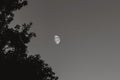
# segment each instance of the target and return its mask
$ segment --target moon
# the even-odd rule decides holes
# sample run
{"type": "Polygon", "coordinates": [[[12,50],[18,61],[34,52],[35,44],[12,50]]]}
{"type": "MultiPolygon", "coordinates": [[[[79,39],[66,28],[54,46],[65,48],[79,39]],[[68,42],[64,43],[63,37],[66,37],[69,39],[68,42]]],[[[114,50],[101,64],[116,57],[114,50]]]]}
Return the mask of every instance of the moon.
{"type": "Polygon", "coordinates": [[[60,37],[58,35],[54,35],[54,40],[56,44],[59,44],[61,41],[60,37]]]}

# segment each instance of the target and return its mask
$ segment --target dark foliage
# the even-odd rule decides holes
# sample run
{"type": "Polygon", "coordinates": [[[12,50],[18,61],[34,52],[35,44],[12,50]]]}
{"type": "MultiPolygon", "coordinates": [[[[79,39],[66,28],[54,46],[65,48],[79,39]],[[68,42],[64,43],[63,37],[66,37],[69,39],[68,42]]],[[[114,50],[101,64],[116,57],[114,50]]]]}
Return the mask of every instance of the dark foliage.
{"type": "Polygon", "coordinates": [[[29,55],[28,57],[27,50],[27,45],[25,44],[29,43],[31,38],[36,36],[35,33],[31,32],[29,32],[30,26],[31,28],[32,23],[28,24],[23,24],[22,26],[18,25],[17,25],[13,28],[9,28],[9,23],[13,20],[14,14],[13,12],[20,9],[24,6],[27,5],[27,1],[23,0],[0,0],[0,80],[58,80],[58,78],[52,70],[52,68],[47,65],[49,64],[47,64],[41,59],[40,55],[29,55]]]}

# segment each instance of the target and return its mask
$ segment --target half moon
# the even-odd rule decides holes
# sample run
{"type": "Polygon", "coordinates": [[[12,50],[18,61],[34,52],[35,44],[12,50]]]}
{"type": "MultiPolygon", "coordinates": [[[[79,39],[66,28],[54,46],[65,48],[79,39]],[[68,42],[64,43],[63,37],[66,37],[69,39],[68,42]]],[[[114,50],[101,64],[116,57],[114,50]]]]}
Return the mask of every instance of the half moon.
{"type": "Polygon", "coordinates": [[[59,36],[57,35],[55,35],[54,38],[55,43],[58,44],[59,44],[61,40],[59,36]]]}

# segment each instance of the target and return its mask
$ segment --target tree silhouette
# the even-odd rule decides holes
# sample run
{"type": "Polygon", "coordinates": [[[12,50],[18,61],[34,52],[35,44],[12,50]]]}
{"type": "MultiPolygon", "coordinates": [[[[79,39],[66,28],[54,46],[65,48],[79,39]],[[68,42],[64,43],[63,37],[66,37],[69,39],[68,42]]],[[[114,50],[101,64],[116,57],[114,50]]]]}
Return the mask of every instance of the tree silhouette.
{"type": "Polygon", "coordinates": [[[31,38],[36,36],[35,33],[31,32],[29,32],[30,26],[31,28],[32,23],[20,25],[16,25],[15,27],[11,28],[9,26],[10,23],[13,19],[14,15],[14,11],[19,10],[24,6],[28,5],[26,0],[0,0],[0,80],[35,80],[58,80],[58,78],[52,70],[52,68],[46,63],[41,59],[40,55],[28,55],[27,52],[27,45],[30,41],[31,38]]]}

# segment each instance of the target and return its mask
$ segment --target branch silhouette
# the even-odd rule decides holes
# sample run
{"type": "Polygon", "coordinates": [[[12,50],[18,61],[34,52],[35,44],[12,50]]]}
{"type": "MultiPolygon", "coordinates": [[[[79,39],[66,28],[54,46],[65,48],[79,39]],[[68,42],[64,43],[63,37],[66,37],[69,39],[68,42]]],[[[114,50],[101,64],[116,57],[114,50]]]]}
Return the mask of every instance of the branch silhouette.
{"type": "Polygon", "coordinates": [[[31,28],[32,23],[26,24],[25,22],[21,27],[20,25],[16,25],[15,27],[10,28],[9,25],[10,23],[13,19],[14,15],[14,11],[19,10],[23,7],[27,5],[27,1],[25,0],[0,0],[0,80],[35,80],[58,80],[58,78],[52,70],[52,68],[42,59],[41,58],[39,54],[33,55],[28,55],[27,52],[27,45],[32,37],[36,37],[36,34],[33,32],[29,32],[30,26],[31,28]]]}

